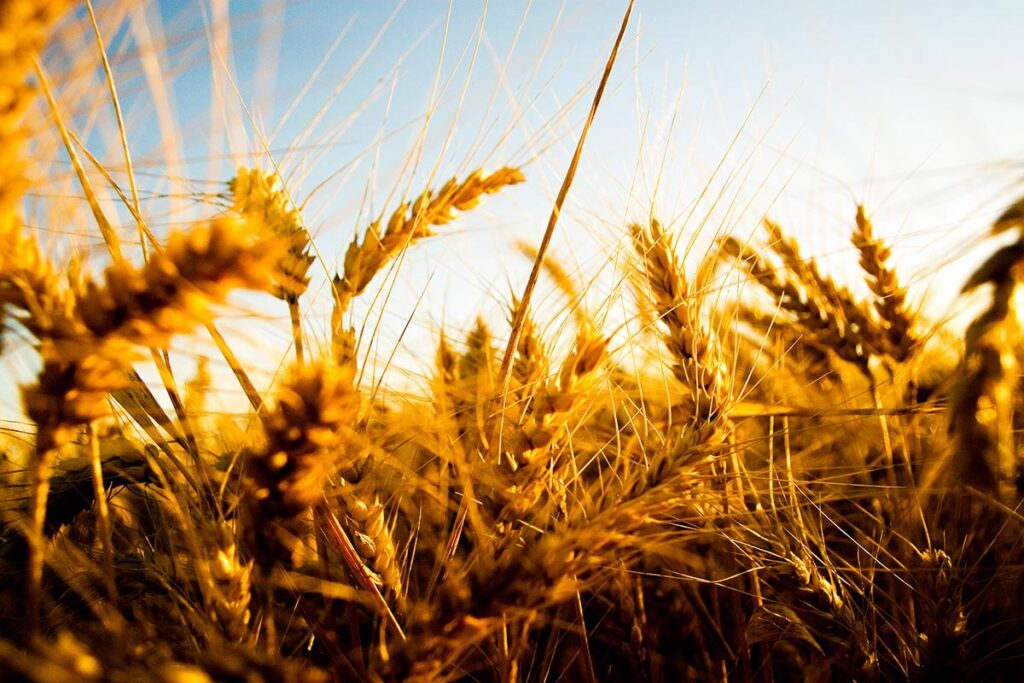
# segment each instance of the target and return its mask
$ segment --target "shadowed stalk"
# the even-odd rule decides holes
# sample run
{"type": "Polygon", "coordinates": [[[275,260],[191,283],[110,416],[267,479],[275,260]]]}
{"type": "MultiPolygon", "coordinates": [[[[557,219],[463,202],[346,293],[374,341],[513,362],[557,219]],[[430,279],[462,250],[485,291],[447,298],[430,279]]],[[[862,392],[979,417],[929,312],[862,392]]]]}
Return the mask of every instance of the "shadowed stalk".
{"type": "Polygon", "coordinates": [[[93,493],[96,509],[96,530],[101,544],[102,564],[108,599],[117,604],[117,593],[114,562],[114,553],[109,510],[104,482],[100,449],[100,440],[95,421],[89,423],[87,430],[93,488],[93,493]]]}
{"type": "Polygon", "coordinates": [[[44,531],[46,507],[50,486],[50,476],[52,463],[56,456],[56,448],[47,435],[37,435],[37,443],[30,470],[30,479],[29,528],[27,533],[28,549],[26,564],[25,603],[25,631],[27,640],[39,635],[42,582],[47,540],[44,531]]]}

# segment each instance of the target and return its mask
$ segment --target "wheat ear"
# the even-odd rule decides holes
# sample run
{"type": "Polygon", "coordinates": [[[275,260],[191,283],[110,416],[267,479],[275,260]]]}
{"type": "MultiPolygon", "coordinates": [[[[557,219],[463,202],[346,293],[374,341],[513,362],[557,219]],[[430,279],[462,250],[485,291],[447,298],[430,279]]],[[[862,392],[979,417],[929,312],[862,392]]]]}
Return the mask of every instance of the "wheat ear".
{"type": "Polygon", "coordinates": [[[913,333],[914,317],[907,306],[906,288],[901,284],[895,270],[888,264],[892,252],[886,244],[874,236],[873,225],[862,204],[857,206],[856,226],[851,239],[860,255],[860,265],[867,277],[868,286],[874,296],[874,305],[883,323],[887,352],[898,362],[906,361],[920,343],[913,333]]]}
{"type": "MultiPolygon", "coordinates": [[[[542,341],[539,337],[533,318],[528,313],[524,313],[522,329],[516,345],[516,351],[511,370],[511,376],[517,389],[526,396],[536,388],[536,383],[547,374],[548,366],[547,352],[542,341]]],[[[513,298],[509,319],[510,323],[517,317],[520,304],[517,298],[513,298]]]]}
{"type": "Polygon", "coordinates": [[[384,508],[378,496],[368,482],[353,478],[342,482],[334,491],[338,497],[343,513],[342,521],[347,528],[354,548],[370,573],[371,580],[388,594],[399,612],[404,611],[405,598],[402,578],[395,541],[387,521],[384,508]]]}
{"type": "Polygon", "coordinates": [[[34,61],[49,34],[49,29],[73,3],[65,0],[3,0],[0,4],[0,227],[5,227],[17,220],[17,205],[28,186],[22,154],[24,144],[28,136],[23,121],[35,94],[34,88],[25,81],[31,71],[34,61]]]}
{"type": "Polygon", "coordinates": [[[726,237],[721,242],[723,253],[736,260],[747,272],[750,277],[759,284],[774,298],[781,309],[792,315],[811,341],[821,349],[829,349],[842,359],[861,367],[866,367],[869,352],[864,343],[864,338],[853,329],[837,309],[818,297],[809,295],[805,290],[783,275],[753,250],[732,237],[726,237]]]}
{"type": "Polygon", "coordinates": [[[506,502],[497,519],[502,528],[532,512],[534,517],[542,517],[544,511],[535,507],[546,490],[560,502],[565,494],[565,473],[571,463],[571,454],[562,452],[561,443],[575,408],[583,397],[593,394],[598,371],[606,357],[609,339],[587,329],[579,330],[574,347],[563,363],[556,380],[544,382],[534,393],[527,407],[522,423],[515,431],[508,445],[503,463],[508,471],[509,484],[505,494],[506,502]]]}
{"type": "MultiPolygon", "coordinates": [[[[126,385],[127,347],[189,330],[210,299],[222,299],[232,286],[263,286],[268,244],[256,242],[240,226],[216,222],[170,236],[166,250],[140,270],[123,261],[109,266],[102,284],[81,276],[73,263],[68,285],[62,287],[53,268],[34,242],[15,228],[10,231],[12,250],[0,259],[0,298],[18,321],[37,341],[43,365],[38,382],[23,391],[26,412],[38,425],[36,451],[32,469],[31,530],[26,596],[30,614],[37,614],[43,562],[43,531],[51,465],[54,455],[78,428],[107,414],[107,393],[126,385]]],[[[30,631],[36,627],[35,616],[29,616],[30,631]]]]}
{"type": "Polygon", "coordinates": [[[1015,484],[1021,489],[1024,471],[1017,458],[1012,417],[1019,363],[1013,345],[1019,334],[1013,303],[1024,275],[1024,223],[1020,220],[1019,201],[995,222],[993,233],[1016,228],[1020,231],[1016,241],[998,250],[976,270],[963,287],[965,293],[990,283],[993,289],[990,305],[968,328],[961,373],[952,393],[950,425],[958,438],[954,468],[963,483],[994,493],[1003,485],[1015,484]]]}
{"type": "Polygon", "coordinates": [[[699,308],[700,293],[691,291],[681,266],[672,250],[661,224],[652,218],[648,226],[633,225],[630,229],[636,251],[643,263],[643,273],[653,296],[656,310],[665,328],[664,341],[675,362],[672,367],[673,374],[693,394],[697,419],[712,420],[725,411],[731,398],[731,380],[728,367],[722,355],[722,347],[714,330],[702,323],[699,308]]]}
{"type": "Polygon", "coordinates": [[[206,598],[211,618],[220,625],[226,638],[233,642],[240,642],[247,636],[251,615],[250,610],[252,561],[245,562],[241,559],[234,529],[227,526],[227,522],[220,522],[210,533],[212,542],[204,545],[212,551],[213,557],[206,560],[205,574],[208,578],[206,598]]]}
{"type": "Polygon", "coordinates": [[[287,249],[276,260],[273,276],[274,284],[273,294],[288,305],[297,360],[303,362],[304,349],[299,304],[299,299],[308,288],[310,280],[309,269],[315,258],[310,251],[311,240],[300,215],[278,181],[279,175],[275,172],[267,172],[242,167],[238,169],[236,175],[229,183],[229,194],[234,212],[256,224],[262,224],[267,230],[281,238],[287,249]]]}
{"type": "Polygon", "coordinates": [[[384,266],[404,249],[419,240],[433,235],[431,228],[447,224],[454,219],[456,211],[464,212],[474,208],[485,194],[493,194],[504,188],[524,181],[524,175],[516,168],[504,167],[486,176],[479,168],[462,181],[453,178],[436,191],[426,190],[411,203],[402,203],[392,214],[383,228],[381,219],[371,222],[361,240],[357,237],[350,244],[345,254],[343,270],[334,280],[336,306],[342,313],[347,310],[352,299],[362,293],[384,266]]]}
{"type": "MultiPolygon", "coordinates": [[[[580,289],[579,283],[570,275],[560,260],[551,255],[544,259],[542,264],[544,269],[568,303],[577,324],[582,327],[590,322],[586,309],[583,304],[584,296],[580,289]]],[[[536,261],[539,253],[537,247],[530,243],[524,241],[520,241],[515,244],[517,250],[532,262],[536,261]]]]}
{"type": "Polygon", "coordinates": [[[245,507],[248,517],[244,535],[249,551],[261,569],[268,571],[277,564],[292,565],[299,544],[309,533],[308,515],[311,508],[320,501],[329,476],[336,464],[336,450],[355,423],[359,405],[359,396],[353,384],[353,368],[324,364],[310,364],[295,369],[279,390],[277,404],[265,415],[266,447],[248,454],[245,507]]]}
{"type": "Polygon", "coordinates": [[[868,356],[885,354],[888,347],[886,335],[879,329],[879,324],[871,309],[855,299],[849,291],[821,272],[815,259],[803,256],[796,240],[785,234],[780,225],[766,218],[762,223],[769,236],[768,246],[782,261],[789,274],[796,279],[808,298],[816,301],[819,312],[824,314],[826,326],[850,340],[861,356],[858,363],[866,367],[868,356]]]}

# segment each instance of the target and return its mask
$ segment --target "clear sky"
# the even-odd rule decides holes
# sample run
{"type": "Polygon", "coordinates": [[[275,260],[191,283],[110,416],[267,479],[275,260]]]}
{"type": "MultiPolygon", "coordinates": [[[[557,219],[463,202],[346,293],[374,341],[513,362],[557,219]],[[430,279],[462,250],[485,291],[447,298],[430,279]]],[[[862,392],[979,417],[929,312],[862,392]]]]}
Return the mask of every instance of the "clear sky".
{"type": "MultiPolygon", "coordinates": [[[[868,202],[883,235],[899,236],[897,250],[912,268],[930,269],[945,249],[977,234],[976,216],[986,220],[1009,199],[1024,156],[1024,86],[1019,78],[1024,61],[1024,4],[1017,2],[722,2],[639,0],[611,93],[599,114],[571,203],[581,209],[575,221],[609,223],[646,215],[656,186],[655,209],[668,220],[682,216],[724,157],[723,174],[743,174],[730,190],[752,206],[741,214],[717,219],[749,231],[768,206],[757,197],[775,202],[772,214],[805,235],[813,252],[844,247],[854,200],[868,202]],[[937,257],[929,249],[936,240],[944,245],[937,257]]],[[[308,1],[263,7],[254,2],[231,3],[232,64],[243,95],[265,130],[274,129],[287,109],[296,108],[270,147],[301,146],[284,160],[286,173],[306,175],[294,188],[300,196],[325,175],[362,155],[380,154],[370,181],[371,157],[345,182],[322,190],[315,222],[327,253],[336,253],[363,218],[352,207],[372,181],[373,211],[384,207],[388,190],[420,187],[400,171],[416,141],[438,77],[441,89],[415,178],[425,180],[433,169],[444,176],[477,164],[525,163],[533,186],[488,229],[485,245],[494,246],[513,235],[538,235],[624,7],[622,1],[448,2],[411,1],[398,9],[386,2],[308,1]],[[346,27],[338,48],[301,101],[294,104],[314,69],[346,27]],[[307,127],[341,81],[345,88],[307,136],[307,127]],[[561,107],[578,97],[567,116],[561,107]]],[[[203,149],[222,144],[204,138],[211,115],[206,85],[212,59],[199,56],[174,86],[181,125],[203,149]]],[[[165,3],[167,21],[187,27],[198,5],[193,1],[165,3]]],[[[235,126],[235,151],[260,149],[250,125],[235,126]]]]}
{"type": "MultiPolygon", "coordinates": [[[[478,166],[523,165],[529,182],[493,199],[434,241],[410,252],[382,321],[383,357],[401,334],[410,357],[429,356],[440,324],[463,329],[479,309],[498,321],[511,291],[520,289],[529,266],[510,246],[518,239],[538,240],[626,4],[623,0],[405,2],[163,0],[126,12],[119,2],[97,3],[126,112],[129,138],[153,226],[162,230],[204,212],[203,196],[221,191],[235,164],[279,164],[327,263],[332,266],[356,231],[403,196],[478,166]],[[154,55],[165,85],[157,96],[146,60],[154,55]]],[[[930,288],[931,314],[943,317],[956,309],[953,296],[965,273],[988,249],[976,250],[988,221],[1020,191],[1024,165],[1024,3],[1018,1],[790,2],[639,0],[608,93],[597,118],[553,251],[594,285],[592,306],[616,283],[614,263],[626,223],[654,212],[700,246],[724,230],[752,236],[765,213],[777,219],[844,277],[855,275],[855,260],[847,243],[856,202],[865,201],[920,297],[930,288]]],[[[117,179],[125,179],[99,69],[77,75],[65,66],[96,59],[86,32],[47,54],[82,137],[117,179]]],[[[234,329],[270,376],[287,341],[284,313],[255,304],[234,329]],[[253,317],[265,319],[266,334],[254,332],[253,317]]],[[[311,291],[306,325],[313,336],[324,337],[328,296],[321,271],[311,291]]],[[[54,150],[51,165],[66,175],[66,162],[54,150]]],[[[130,237],[128,215],[109,203],[130,237]]],[[[14,374],[24,376],[27,365],[14,360],[14,374]]]]}

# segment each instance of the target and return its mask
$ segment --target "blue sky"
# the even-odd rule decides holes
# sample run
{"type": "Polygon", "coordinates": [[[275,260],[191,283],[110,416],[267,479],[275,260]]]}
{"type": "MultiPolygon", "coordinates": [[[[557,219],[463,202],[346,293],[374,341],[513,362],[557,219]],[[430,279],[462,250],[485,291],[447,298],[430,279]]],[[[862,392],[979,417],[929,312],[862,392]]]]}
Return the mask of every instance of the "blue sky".
{"type": "MultiPolygon", "coordinates": [[[[238,163],[268,165],[265,141],[286,176],[326,262],[310,293],[305,324],[312,337],[324,338],[327,301],[324,278],[355,232],[406,195],[478,166],[524,165],[529,183],[504,193],[408,255],[380,321],[383,359],[400,337],[412,372],[422,371],[439,327],[464,328],[480,310],[499,323],[511,292],[522,286],[529,264],[510,247],[517,238],[538,241],[626,3],[619,0],[502,2],[410,0],[400,7],[390,2],[165,0],[138,9],[159,52],[179,151],[169,159],[155,99],[140,68],[142,39],[118,3],[98,4],[127,118],[128,133],[152,225],[160,231],[209,211],[195,196],[219,192],[238,163]],[[174,202],[160,195],[190,195],[174,202]]],[[[762,215],[774,216],[841,277],[856,277],[856,264],[847,241],[856,201],[865,201],[874,215],[878,233],[894,241],[896,260],[937,318],[956,312],[958,284],[988,248],[977,249],[989,219],[1020,192],[1024,161],[1023,2],[752,2],[639,0],[609,90],[594,126],[553,249],[592,286],[591,305],[598,310],[621,278],[619,250],[627,221],[643,219],[652,211],[700,248],[724,230],[755,236],[762,215]]],[[[59,80],[66,98],[75,97],[73,125],[116,178],[125,181],[110,115],[94,115],[105,96],[99,70],[59,80]],[[75,79],[92,79],[93,87],[75,91],[75,79]]],[[[284,313],[243,298],[249,314],[223,322],[270,377],[288,341],[284,313]]],[[[87,44],[53,49],[46,58],[53,71],[90,51],[87,44]]],[[[111,202],[128,238],[132,221],[111,202]]],[[[539,305],[557,300],[550,287],[539,292],[539,305]]],[[[187,353],[214,353],[187,341],[187,353]]],[[[381,315],[365,301],[357,314],[381,315]]],[[[15,362],[14,374],[25,376],[27,365],[15,362]]]]}
{"type": "MultiPolygon", "coordinates": [[[[795,223],[831,223],[832,229],[807,236],[817,250],[845,234],[852,200],[866,200],[880,219],[879,230],[925,244],[928,229],[971,234],[962,223],[997,210],[1007,200],[1024,151],[1024,87],[1017,77],[1024,62],[1024,43],[1018,39],[1024,13],[1022,3],[888,2],[684,2],[640,0],[613,82],[615,87],[598,116],[575,196],[591,207],[594,194],[622,216],[644,215],[651,187],[629,202],[623,195],[636,180],[638,149],[646,166],[664,167],[660,210],[674,214],[696,195],[739,131],[738,149],[757,142],[761,162],[750,168],[744,198],[765,182],[775,199],[775,211],[795,223]]],[[[297,194],[366,151],[382,135],[373,193],[378,211],[389,188],[403,180],[399,168],[413,146],[437,76],[448,84],[428,133],[418,178],[425,178],[436,162],[442,176],[474,165],[529,161],[528,176],[556,187],[623,8],[624,2],[455,2],[413,2],[402,6],[310,138],[300,136],[328,95],[362,54],[395,9],[388,3],[307,1],[283,4],[231,3],[232,63],[242,94],[265,129],[273,129],[340,32],[350,26],[335,53],[271,146],[330,144],[320,156],[303,149],[288,159],[290,173],[305,163],[297,194]],[[470,146],[484,128],[492,140],[513,127],[499,150],[486,158],[470,146]],[[532,137],[554,145],[536,158],[524,142],[532,137]],[[366,106],[339,138],[330,138],[331,128],[366,106]],[[500,66],[507,59],[507,91],[495,92],[500,66]],[[584,91],[566,119],[557,113],[583,87],[584,91]],[[524,105],[532,110],[514,124],[511,108],[524,105]],[[482,21],[483,41],[475,42],[482,21]]],[[[206,94],[212,57],[200,55],[174,85],[181,125],[203,151],[224,143],[203,138],[211,112],[206,94]]],[[[327,251],[345,240],[361,219],[350,204],[369,182],[361,170],[319,208],[327,251]]],[[[192,1],[164,3],[163,15],[184,27],[200,18],[192,1]]],[[[530,194],[534,235],[542,228],[550,188],[530,194]]],[[[236,147],[260,148],[251,129],[237,136],[236,147]]],[[[757,222],[762,206],[756,201],[736,227],[757,222]]],[[[728,158],[725,167],[734,171],[741,160],[728,158]]]]}

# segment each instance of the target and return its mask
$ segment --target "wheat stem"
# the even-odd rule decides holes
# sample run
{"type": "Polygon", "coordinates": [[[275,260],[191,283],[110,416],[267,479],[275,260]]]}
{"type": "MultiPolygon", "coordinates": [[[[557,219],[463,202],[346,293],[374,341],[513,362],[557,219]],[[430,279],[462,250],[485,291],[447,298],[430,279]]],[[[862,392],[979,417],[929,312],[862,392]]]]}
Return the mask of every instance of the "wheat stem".
{"type": "Polygon", "coordinates": [[[300,364],[304,363],[304,344],[301,323],[301,315],[299,305],[297,301],[288,301],[288,305],[294,349],[296,357],[296,362],[300,364]]]}
{"type": "Polygon", "coordinates": [[[50,470],[56,454],[54,444],[46,442],[50,435],[44,434],[37,435],[37,444],[30,471],[30,491],[28,549],[26,564],[25,609],[25,624],[26,640],[39,636],[42,582],[47,540],[44,531],[46,508],[50,485],[50,470]]]}
{"type": "Polygon", "coordinates": [[[102,564],[108,599],[117,604],[117,593],[114,564],[114,553],[110,519],[103,474],[100,450],[100,440],[95,421],[88,424],[88,435],[90,459],[90,464],[93,486],[93,493],[96,509],[96,530],[101,544],[102,564]]]}

